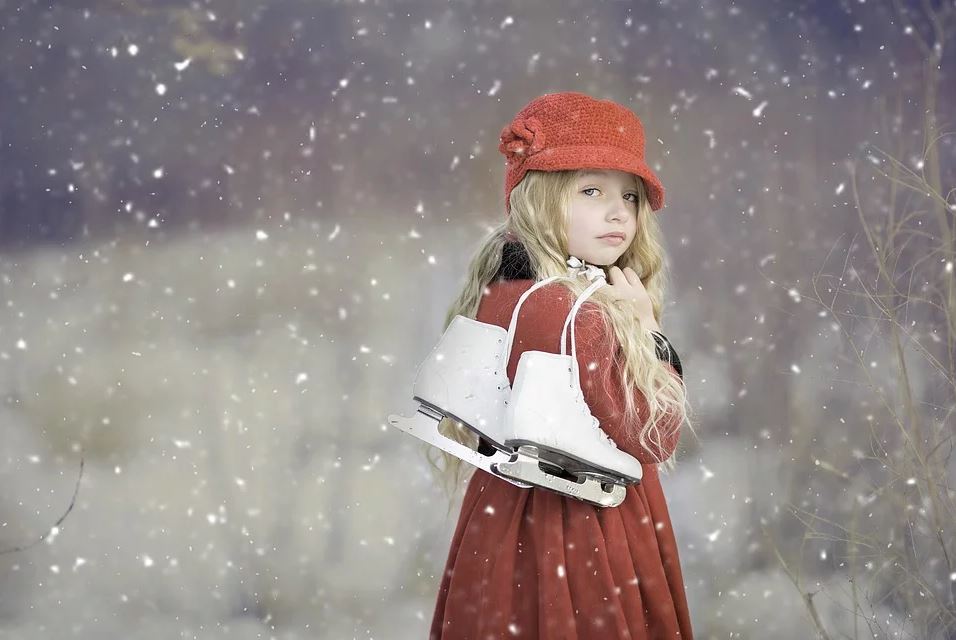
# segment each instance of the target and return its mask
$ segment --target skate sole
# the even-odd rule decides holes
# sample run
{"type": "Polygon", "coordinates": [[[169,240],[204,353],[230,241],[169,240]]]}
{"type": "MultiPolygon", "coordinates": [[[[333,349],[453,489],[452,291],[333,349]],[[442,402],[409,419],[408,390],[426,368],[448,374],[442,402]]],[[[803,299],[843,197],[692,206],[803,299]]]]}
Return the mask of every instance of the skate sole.
{"type": "Polygon", "coordinates": [[[505,441],[507,445],[513,446],[515,450],[525,446],[532,447],[537,454],[537,458],[543,463],[553,466],[571,475],[590,477],[602,482],[620,485],[639,484],[642,477],[625,476],[613,471],[586,461],[565,451],[545,446],[528,440],[517,439],[505,441]]]}

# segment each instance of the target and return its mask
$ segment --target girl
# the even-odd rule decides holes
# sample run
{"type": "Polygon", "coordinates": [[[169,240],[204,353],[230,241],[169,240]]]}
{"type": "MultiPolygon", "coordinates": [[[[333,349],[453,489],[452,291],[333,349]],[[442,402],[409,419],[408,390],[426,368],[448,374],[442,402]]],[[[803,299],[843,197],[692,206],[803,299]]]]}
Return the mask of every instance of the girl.
{"type": "MultiPolygon", "coordinates": [[[[575,326],[581,388],[589,408],[618,448],[642,462],[643,481],[628,486],[625,501],[615,508],[601,508],[542,488],[523,489],[479,469],[469,480],[441,582],[431,628],[430,639],[483,640],[487,638],[602,639],[693,638],[675,538],[658,475],[658,463],[670,469],[687,403],[680,363],[658,326],[663,299],[665,258],[655,213],[663,204],[663,187],[644,160],[645,139],[641,121],[625,107],[576,92],[545,94],[526,105],[501,133],[499,150],[506,156],[505,219],[482,241],[469,269],[466,285],[449,311],[445,326],[458,314],[507,328],[519,297],[539,279],[568,273],[569,257],[604,269],[608,280],[580,309],[575,326]]],[[[575,300],[589,283],[583,279],[555,281],[532,293],[521,308],[507,372],[512,384],[521,353],[527,350],[559,352],[562,328],[575,300]]],[[[449,420],[442,420],[441,431],[461,442],[479,446],[474,435],[449,420]]],[[[444,470],[453,487],[459,485],[464,471],[458,459],[439,452],[445,460],[444,470]]]]}

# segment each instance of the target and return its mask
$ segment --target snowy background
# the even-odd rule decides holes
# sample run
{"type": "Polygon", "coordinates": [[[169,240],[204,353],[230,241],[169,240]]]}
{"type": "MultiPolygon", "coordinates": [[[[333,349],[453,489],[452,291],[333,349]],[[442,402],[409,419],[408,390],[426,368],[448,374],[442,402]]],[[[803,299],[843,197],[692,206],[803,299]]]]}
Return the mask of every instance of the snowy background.
{"type": "Polygon", "coordinates": [[[648,155],[668,194],[661,215],[675,278],[661,327],[681,354],[700,438],[683,437],[677,471],[664,477],[697,638],[805,638],[824,628],[831,638],[954,638],[956,633],[954,487],[952,361],[956,316],[929,304],[905,306],[905,339],[843,288],[869,292],[878,282],[877,254],[893,253],[903,296],[952,294],[954,159],[956,110],[956,9],[941,0],[553,2],[91,0],[61,4],[0,1],[0,550],[0,638],[425,638],[455,519],[412,439],[384,425],[387,413],[410,413],[413,372],[435,341],[477,239],[503,215],[503,159],[497,152],[497,134],[519,108],[541,92],[579,90],[625,103],[644,120],[648,155]],[[912,211],[910,244],[871,251],[863,220],[885,233],[912,211]],[[906,189],[878,174],[888,163],[875,149],[887,151],[925,183],[906,189]]]}

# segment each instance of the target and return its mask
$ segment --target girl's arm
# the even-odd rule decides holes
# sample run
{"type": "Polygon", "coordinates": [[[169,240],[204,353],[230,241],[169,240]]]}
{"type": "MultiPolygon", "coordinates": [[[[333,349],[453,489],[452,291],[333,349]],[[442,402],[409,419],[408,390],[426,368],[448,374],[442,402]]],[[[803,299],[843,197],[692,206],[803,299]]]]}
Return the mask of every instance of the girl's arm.
{"type": "MultiPolygon", "coordinates": [[[[601,318],[593,315],[579,322],[577,330],[599,337],[585,342],[578,342],[578,359],[585,399],[604,430],[620,449],[631,455],[644,464],[656,464],[671,457],[675,452],[678,444],[683,417],[680,413],[669,414],[660,425],[660,433],[668,434],[659,444],[649,443],[650,450],[641,445],[637,438],[638,432],[649,416],[647,401],[642,391],[635,389],[631,391],[638,409],[638,424],[626,423],[624,419],[625,400],[621,388],[620,368],[614,365],[609,355],[605,356],[605,344],[610,344],[611,352],[619,348],[615,336],[606,334],[611,330],[603,328],[601,318]],[[603,359],[602,367],[585,366],[603,359]]],[[[666,365],[674,376],[682,380],[681,373],[668,361],[666,365]]]]}

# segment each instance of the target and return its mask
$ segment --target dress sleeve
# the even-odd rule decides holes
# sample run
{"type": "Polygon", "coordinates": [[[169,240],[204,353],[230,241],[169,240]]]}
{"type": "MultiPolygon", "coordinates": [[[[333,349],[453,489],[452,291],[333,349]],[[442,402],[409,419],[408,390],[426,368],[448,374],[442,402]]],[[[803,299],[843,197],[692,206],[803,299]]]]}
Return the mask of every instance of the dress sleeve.
{"type": "MultiPolygon", "coordinates": [[[[645,396],[640,390],[632,389],[639,412],[640,424],[625,424],[623,412],[625,403],[618,368],[613,362],[613,355],[618,347],[617,342],[609,328],[605,328],[600,307],[594,302],[584,302],[576,316],[575,337],[581,385],[585,401],[603,429],[621,450],[631,455],[644,464],[654,464],[671,456],[675,451],[679,437],[680,416],[668,419],[661,429],[666,433],[674,432],[654,452],[657,458],[637,441],[637,432],[649,414],[645,396]]],[[[508,368],[508,376],[513,384],[520,354],[527,349],[559,353],[563,325],[573,303],[574,295],[564,285],[552,284],[541,288],[529,297],[520,310],[513,347],[508,368]]],[[[570,353],[570,330],[567,339],[567,352],[570,353]]]]}

